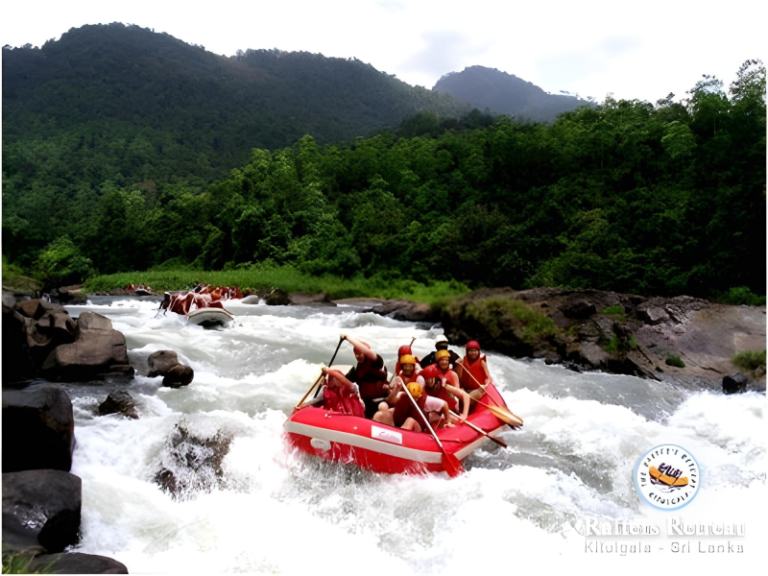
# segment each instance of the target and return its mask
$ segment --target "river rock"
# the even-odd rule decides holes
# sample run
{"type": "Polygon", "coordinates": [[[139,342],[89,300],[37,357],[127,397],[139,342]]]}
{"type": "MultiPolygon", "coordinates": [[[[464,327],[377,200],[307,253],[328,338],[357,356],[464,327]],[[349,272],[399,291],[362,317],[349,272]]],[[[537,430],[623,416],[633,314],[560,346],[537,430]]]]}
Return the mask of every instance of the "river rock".
{"type": "Polygon", "coordinates": [[[50,353],[42,366],[43,373],[49,380],[80,381],[99,380],[113,376],[132,378],[134,373],[128,361],[126,341],[123,334],[112,328],[112,323],[108,318],[92,312],[84,312],[79,317],[75,333],[76,340],[70,344],[59,345],[50,353]]]}
{"type": "Polygon", "coordinates": [[[13,516],[24,526],[36,533],[38,542],[50,552],[62,552],[65,547],[78,543],[81,517],[81,501],[82,487],[80,478],[72,474],[58,470],[30,470],[2,474],[3,493],[2,504],[4,517],[13,516]]]}
{"type": "Polygon", "coordinates": [[[15,555],[22,554],[26,556],[30,556],[46,553],[46,549],[40,544],[37,538],[37,531],[24,525],[18,518],[11,513],[3,511],[2,516],[2,545],[3,555],[15,555]]]}
{"type": "Polygon", "coordinates": [[[66,312],[63,306],[40,299],[34,299],[20,302],[16,305],[15,309],[23,315],[34,319],[38,319],[43,316],[46,312],[66,312]]]}
{"type": "Polygon", "coordinates": [[[171,368],[179,364],[178,356],[176,352],[168,350],[161,350],[151,354],[148,359],[148,369],[149,367],[148,377],[165,376],[171,368]]]}
{"type": "Polygon", "coordinates": [[[433,310],[429,304],[420,302],[415,302],[408,300],[386,300],[379,306],[373,307],[372,312],[382,316],[390,317],[396,320],[414,322],[436,322],[439,318],[437,312],[433,310]]]}
{"type": "Polygon", "coordinates": [[[105,400],[99,406],[99,415],[121,414],[130,418],[135,419],[139,418],[134,400],[128,392],[122,390],[118,390],[109,394],[105,400]]]}
{"type": "Polygon", "coordinates": [[[324,292],[314,294],[298,292],[294,292],[289,294],[290,305],[300,306],[321,307],[334,307],[337,305],[330,300],[328,294],[324,292]]]}
{"type": "Polygon", "coordinates": [[[722,388],[724,393],[728,395],[732,394],[743,393],[747,392],[747,386],[749,382],[748,378],[744,375],[740,373],[725,376],[722,381],[722,388]]]}
{"type": "Polygon", "coordinates": [[[29,564],[29,570],[39,572],[50,565],[50,572],[61,574],[128,574],[127,566],[113,559],[103,556],[73,552],[71,553],[48,554],[35,557],[29,564]]]}
{"type": "Polygon", "coordinates": [[[73,411],[71,402],[65,391],[56,384],[33,385],[23,390],[3,390],[2,420],[2,471],[7,472],[47,468],[67,471],[71,470],[72,456],[75,444],[73,411]]]}
{"type": "Polygon", "coordinates": [[[113,330],[113,326],[111,320],[99,314],[88,311],[80,314],[77,324],[77,333],[79,336],[82,332],[91,330],[104,331],[109,331],[113,330]]]}
{"type": "Polygon", "coordinates": [[[256,294],[252,294],[252,295],[245,296],[241,301],[243,304],[254,305],[258,305],[263,299],[262,297],[256,294]]]}
{"type": "Polygon", "coordinates": [[[566,317],[576,319],[583,319],[588,318],[596,313],[596,308],[594,304],[586,301],[587,300],[578,300],[561,307],[562,312],[566,317]]]}
{"type": "Polygon", "coordinates": [[[48,554],[35,557],[28,566],[29,570],[39,572],[49,566],[51,571],[58,574],[129,574],[128,570],[125,565],[111,558],[103,556],[73,552],[71,553],[48,554]]]}
{"type": "Polygon", "coordinates": [[[3,291],[2,326],[2,383],[5,388],[32,378],[36,375],[37,370],[27,343],[27,336],[26,332],[27,326],[25,317],[14,310],[15,302],[6,302],[6,290],[3,291]]]}
{"type": "Polygon", "coordinates": [[[266,295],[264,299],[267,305],[289,305],[291,302],[288,293],[282,289],[276,288],[266,295]]]}
{"type": "Polygon", "coordinates": [[[190,367],[182,364],[178,364],[170,369],[168,371],[164,377],[162,383],[163,387],[178,388],[188,385],[191,383],[194,377],[194,370],[190,367]]]}

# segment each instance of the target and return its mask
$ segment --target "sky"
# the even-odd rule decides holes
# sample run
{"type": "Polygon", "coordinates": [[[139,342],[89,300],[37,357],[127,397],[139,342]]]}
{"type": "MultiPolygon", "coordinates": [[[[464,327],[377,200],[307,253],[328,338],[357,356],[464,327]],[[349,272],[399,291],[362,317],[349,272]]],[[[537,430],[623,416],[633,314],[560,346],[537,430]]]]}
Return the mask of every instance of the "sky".
{"type": "Polygon", "coordinates": [[[408,83],[431,88],[442,75],[478,64],[513,74],[554,93],[565,91],[602,101],[609,92],[615,98],[655,101],[673,92],[679,100],[706,73],[724,80],[726,89],[742,62],[750,58],[766,59],[766,10],[759,2],[742,0],[715,3],[667,0],[637,2],[601,1],[465,0],[461,2],[422,0],[268,0],[203,2],[198,0],[62,1],[37,0],[33,2],[6,2],[0,10],[1,45],[21,46],[28,43],[39,46],[71,28],[89,24],[120,22],[151,28],[228,57],[240,49],[277,48],[288,51],[305,51],[338,57],[355,57],[408,83]]]}

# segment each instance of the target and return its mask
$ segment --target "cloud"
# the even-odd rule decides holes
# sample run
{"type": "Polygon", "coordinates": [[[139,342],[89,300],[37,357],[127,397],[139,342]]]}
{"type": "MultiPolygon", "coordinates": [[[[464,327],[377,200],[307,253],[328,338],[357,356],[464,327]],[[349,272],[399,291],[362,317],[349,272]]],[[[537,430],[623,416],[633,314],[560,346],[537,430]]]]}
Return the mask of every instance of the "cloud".
{"type": "Polygon", "coordinates": [[[407,6],[404,2],[396,0],[378,0],[377,4],[381,7],[390,12],[403,12],[407,10],[407,6]]]}
{"type": "Polygon", "coordinates": [[[425,46],[403,62],[399,67],[400,70],[434,76],[440,76],[453,71],[457,71],[468,63],[475,64],[474,60],[487,51],[492,42],[477,42],[460,32],[452,30],[437,30],[423,33],[421,37],[424,42],[425,46]]]}

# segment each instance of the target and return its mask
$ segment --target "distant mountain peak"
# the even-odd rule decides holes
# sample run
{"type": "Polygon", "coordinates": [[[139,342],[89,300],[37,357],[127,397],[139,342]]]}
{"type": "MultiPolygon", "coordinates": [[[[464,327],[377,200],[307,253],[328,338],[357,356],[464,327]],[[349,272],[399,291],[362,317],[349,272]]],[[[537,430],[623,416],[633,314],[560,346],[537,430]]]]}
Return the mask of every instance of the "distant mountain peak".
{"type": "Polygon", "coordinates": [[[462,72],[450,72],[442,76],[434,86],[433,91],[447,93],[467,101],[480,110],[488,109],[495,114],[505,114],[538,121],[551,122],[559,114],[590,103],[570,95],[554,95],[531,83],[514,75],[497,69],[476,65],[466,67],[462,72]]]}

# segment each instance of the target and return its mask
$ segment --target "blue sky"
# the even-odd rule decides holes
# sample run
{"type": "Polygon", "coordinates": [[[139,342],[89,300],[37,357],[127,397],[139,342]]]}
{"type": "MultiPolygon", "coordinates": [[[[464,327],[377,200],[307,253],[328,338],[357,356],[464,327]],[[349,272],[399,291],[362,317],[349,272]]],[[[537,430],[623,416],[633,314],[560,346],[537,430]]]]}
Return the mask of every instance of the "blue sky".
{"type": "Polygon", "coordinates": [[[637,98],[654,102],[673,91],[680,99],[704,73],[719,76],[728,86],[740,64],[747,58],[765,58],[765,12],[757,2],[738,0],[710,5],[705,2],[647,1],[643,2],[565,1],[542,2],[369,0],[280,1],[137,1],[42,1],[5,3],[0,13],[0,30],[2,45],[41,44],[75,26],[118,21],[155,29],[229,57],[238,49],[274,48],[320,52],[327,56],[356,57],[411,84],[432,87],[441,75],[478,63],[516,75],[554,93],[564,90],[602,100],[610,92],[617,98],[637,98]]]}

